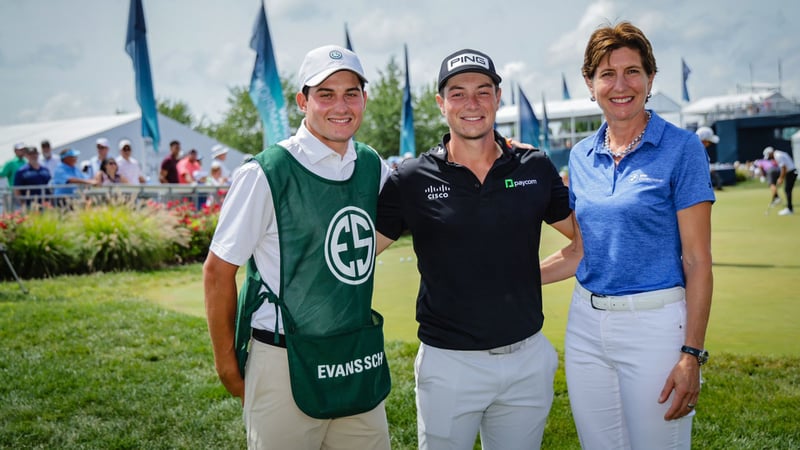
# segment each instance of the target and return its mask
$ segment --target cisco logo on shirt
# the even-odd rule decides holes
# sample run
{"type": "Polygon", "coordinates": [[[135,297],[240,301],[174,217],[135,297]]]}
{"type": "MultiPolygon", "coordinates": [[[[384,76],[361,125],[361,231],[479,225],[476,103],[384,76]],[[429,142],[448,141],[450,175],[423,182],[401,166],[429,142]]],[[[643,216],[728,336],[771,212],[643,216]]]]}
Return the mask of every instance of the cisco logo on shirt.
{"type": "Polygon", "coordinates": [[[327,230],[324,244],[325,260],[329,270],[339,281],[352,285],[362,284],[370,278],[374,268],[376,231],[371,218],[363,209],[352,206],[348,206],[338,211],[331,220],[327,230]]]}
{"type": "Polygon", "coordinates": [[[430,186],[423,191],[427,194],[427,200],[434,200],[448,198],[450,189],[449,186],[443,184],[439,186],[430,186]]]}

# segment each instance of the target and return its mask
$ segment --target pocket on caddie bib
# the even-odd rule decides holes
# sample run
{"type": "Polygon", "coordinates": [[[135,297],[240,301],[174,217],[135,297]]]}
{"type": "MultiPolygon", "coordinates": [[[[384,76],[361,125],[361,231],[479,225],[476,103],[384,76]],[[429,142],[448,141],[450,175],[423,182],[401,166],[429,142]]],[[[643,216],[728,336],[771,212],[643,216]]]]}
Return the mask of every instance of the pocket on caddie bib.
{"type": "Polygon", "coordinates": [[[287,350],[292,393],[297,406],[307,415],[319,419],[326,419],[354,415],[371,410],[387,397],[391,387],[390,373],[384,350],[383,317],[373,309],[372,314],[372,324],[355,330],[327,336],[312,336],[286,332],[287,350]]]}

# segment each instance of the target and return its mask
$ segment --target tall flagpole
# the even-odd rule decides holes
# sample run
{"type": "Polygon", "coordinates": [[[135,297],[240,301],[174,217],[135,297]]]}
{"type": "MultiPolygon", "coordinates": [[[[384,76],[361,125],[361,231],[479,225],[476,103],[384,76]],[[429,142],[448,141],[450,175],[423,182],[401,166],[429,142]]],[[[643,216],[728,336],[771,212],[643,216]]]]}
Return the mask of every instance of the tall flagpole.
{"type": "Polygon", "coordinates": [[[256,53],[256,58],[251,78],[249,94],[260,115],[263,126],[263,142],[264,148],[289,137],[289,125],[285,99],[283,95],[282,86],[275,61],[275,57],[268,26],[265,7],[262,0],[260,10],[256,20],[250,46],[256,53]]]}
{"type": "MultiPolygon", "coordinates": [[[[142,0],[131,0],[130,5],[125,49],[127,54],[131,57],[135,73],[136,98],[141,110],[142,135],[146,148],[148,143],[152,146],[157,155],[160,138],[156,100],[154,94],[146,35],[146,27],[143,9],[142,0]]],[[[142,149],[142,169],[146,172],[148,171],[147,160],[147,149],[142,149]]]]}
{"type": "Polygon", "coordinates": [[[349,50],[354,52],[347,25],[347,23],[345,23],[345,47],[349,50]]]}
{"type": "Polygon", "coordinates": [[[401,114],[401,128],[400,151],[400,156],[404,156],[408,154],[412,156],[416,156],[412,100],[411,94],[407,45],[404,44],[405,64],[405,86],[403,92],[403,100],[401,114]]]}
{"type": "Polygon", "coordinates": [[[535,147],[539,147],[539,136],[540,132],[538,120],[529,101],[519,85],[518,86],[519,122],[519,139],[521,142],[530,144],[535,147]]]}

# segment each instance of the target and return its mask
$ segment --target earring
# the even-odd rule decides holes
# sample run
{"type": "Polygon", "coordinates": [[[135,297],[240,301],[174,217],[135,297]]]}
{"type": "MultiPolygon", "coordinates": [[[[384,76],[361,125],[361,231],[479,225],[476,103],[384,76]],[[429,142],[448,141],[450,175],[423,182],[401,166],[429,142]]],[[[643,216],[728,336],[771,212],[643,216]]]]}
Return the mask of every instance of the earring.
{"type": "Polygon", "coordinates": [[[646,97],[646,101],[650,99],[652,97],[652,93],[648,93],[646,97]]]}
{"type": "Polygon", "coordinates": [[[595,102],[596,100],[597,99],[593,96],[591,96],[590,99],[590,101],[595,102]]]}

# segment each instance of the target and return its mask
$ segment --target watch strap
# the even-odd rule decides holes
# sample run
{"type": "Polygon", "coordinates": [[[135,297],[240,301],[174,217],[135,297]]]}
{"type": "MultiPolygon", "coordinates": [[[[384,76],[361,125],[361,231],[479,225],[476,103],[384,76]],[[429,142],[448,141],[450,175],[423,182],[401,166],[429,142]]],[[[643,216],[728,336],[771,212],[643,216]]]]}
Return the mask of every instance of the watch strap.
{"type": "Polygon", "coordinates": [[[684,345],[681,348],[681,352],[689,354],[697,358],[699,364],[702,365],[708,360],[708,351],[684,345]]]}

